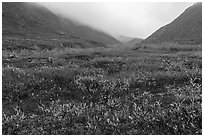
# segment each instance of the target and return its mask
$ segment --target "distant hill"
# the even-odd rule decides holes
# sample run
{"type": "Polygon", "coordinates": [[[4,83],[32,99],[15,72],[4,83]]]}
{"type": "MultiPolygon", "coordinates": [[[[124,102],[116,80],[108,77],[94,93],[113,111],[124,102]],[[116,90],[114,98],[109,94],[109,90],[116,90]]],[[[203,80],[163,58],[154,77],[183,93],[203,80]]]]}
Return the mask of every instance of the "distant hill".
{"type": "Polygon", "coordinates": [[[137,38],[132,37],[121,35],[120,36],[119,35],[117,39],[121,42],[125,44],[132,44],[130,45],[135,44],[141,41],[143,39],[137,38]]]}
{"type": "Polygon", "coordinates": [[[167,42],[171,42],[181,44],[189,44],[193,45],[202,44],[202,3],[197,3],[192,6],[188,8],[177,18],[169,24],[162,27],[142,42],[143,43],[151,43],[155,44],[167,42]]]}
{"type": "Polygon", "coordinates": [[[142,41],[144,39],[138,38],[133,38],[133,39],[127,42],[127,44],[132,45],[134,45],[142,41]]]}
{"type": "Polygon", "coordinates": [[[120,42],[125,43],[126,43],[134,38],[132,37],[121,35],[120,34],[117,38],[120,42]]]}
{"type": "Polygon", "coordinates": [[[109,35],[105,33],[84,25],[80,25],[69,19],[56,15],[49,10],[44,7],[41,6],[34,3],[3,2],[2,5],[2,30],[3,38],[7,37],[30,38],[34,38],[57,39],[65,39],[78,38],[88,40],[96,41],[105,44],[116,44],[120,42],[116,40],[116,39],[109,35]]]}

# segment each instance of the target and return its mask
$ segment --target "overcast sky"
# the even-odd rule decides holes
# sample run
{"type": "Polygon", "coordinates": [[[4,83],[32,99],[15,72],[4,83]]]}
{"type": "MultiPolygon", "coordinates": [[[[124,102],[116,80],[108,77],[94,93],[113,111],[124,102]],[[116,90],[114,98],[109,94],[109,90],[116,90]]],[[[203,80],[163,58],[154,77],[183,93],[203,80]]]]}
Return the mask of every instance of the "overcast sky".
{"type": "Polygon", "coordinates": [[[147,3],[131,2],[127,3],[121,2],[115,3],[95,2],[97,3],[89,2],[75,2],[77,3],[72,2],[62,3],[51,2],[49,3],[39,3],[44,6],[45,6],[55,12],[61,14],[79,21],[85,24],[106,32],[115,36],[120,35],[130,36],[133,37],[146,38],[159,28],[171,22],[182,13],[185,9],[193,4],[193,3],[174,2],[168,3],[167,2],[163,3],[159,3],[155,2],[153,3],[145,2],[147,3]]]}

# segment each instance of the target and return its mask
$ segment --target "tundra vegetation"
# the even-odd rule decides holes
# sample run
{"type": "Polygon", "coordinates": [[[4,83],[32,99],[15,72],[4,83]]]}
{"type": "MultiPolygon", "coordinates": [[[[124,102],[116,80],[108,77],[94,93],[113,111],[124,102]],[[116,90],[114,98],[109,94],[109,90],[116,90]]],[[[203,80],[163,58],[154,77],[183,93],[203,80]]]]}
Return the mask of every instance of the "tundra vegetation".
{"type": "Polygon", "coordinates": [[[75,48],[71,47],[53,48],[47,47],[42,45],[43,49],[29,49],[22,43],[15,49],[8,43],[7,48],[3,48],[2,59],[2,134],[18,134],[37,134],[55,134],[59,135],[78,134],[104,134],[127,135],[125,134],[144,135],[173,135],[202,134],[202,60],[201,49],[190,46],[176,46],[165,48],[157,49],[150,46],[142,46],[136,49],[114,48],[106,48],[102,47],[94,48],[75,48]]]}

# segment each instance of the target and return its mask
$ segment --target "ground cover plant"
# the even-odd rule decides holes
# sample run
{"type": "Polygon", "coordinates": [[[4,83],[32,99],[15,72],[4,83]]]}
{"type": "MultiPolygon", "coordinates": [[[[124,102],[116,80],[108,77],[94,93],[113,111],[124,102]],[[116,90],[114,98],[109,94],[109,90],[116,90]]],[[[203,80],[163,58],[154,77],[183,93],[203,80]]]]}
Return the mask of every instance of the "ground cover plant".
{"type": "Polygon", "coordinates": [[[191,50],[150,50],[141,48],[136,50],[128,49],[102,48],[100,50],[96,48],[83,49],[77,48],[61,48],[63,49],[41,50],[3,50],[2,63],[2,133],[6,135],[10,134],[14,135],[19,134],[31,135],[50,134],[66,135],[71,134],[95,134],[99,135],[104,134],[127,135],[125,134],[140,135],[189,135],[202,134],[202,62],[201,51],[191,50]]]}

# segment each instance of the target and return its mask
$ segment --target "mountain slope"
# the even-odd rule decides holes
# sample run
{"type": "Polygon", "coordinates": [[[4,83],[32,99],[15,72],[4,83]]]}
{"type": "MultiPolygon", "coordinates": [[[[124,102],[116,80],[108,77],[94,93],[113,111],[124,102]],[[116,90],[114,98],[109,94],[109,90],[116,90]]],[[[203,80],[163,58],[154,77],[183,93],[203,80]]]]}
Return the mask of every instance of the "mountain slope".
{"type": "Polygon", "coordinates": [[[7,2],[3,2],[2,5],[2,31],[3,37],[7,36],[11,37],[16,36],[16,37],[37,38],[41,37],[42,38],[51,38],[66,39],[72,37],[77,37],[85,39],[97,41],[106,44],[115,44],[119,43],[116,39],[109,35],[105,33],[91,28],[86,26],[80,25],[69,19],[58,16],[53,13],[47,9],[39,5],[31,3],[27,3],[7,2]]]}
{"type": "Polygon", "coordinates": [[[144,39],[138,38],[133,38],[133,39],[127,42],[127,44],[133,45],[138,43],[142,41],[144,39]]]}
{"type": "Polygon", "coordinates": [[[202,42],[202,3],[197,3],[192,6],[188,8],[177,18],[174,21],[169,24],[162,27],[142,42],[145,43],[154,43],[154,44],[166,42],[172,42],[182,44],[190,44],[194,45],[201,44],[202,42]]]}
{"type": "Polygon", "coordinates": [[[117,39],[121,42],[125,44],[132,45],[136,44],[137,43],[142,41],[142,39],[140,38],[135,38],[127,36],[121,35],[120,36],[119,35],[117,39]]]}
{"type": "Polygon", "coordinates": [[[120,34],[117,38],[120,42],[125,43],[126,43],[134,38],[132,37],[121,35],[120,34]]]}

